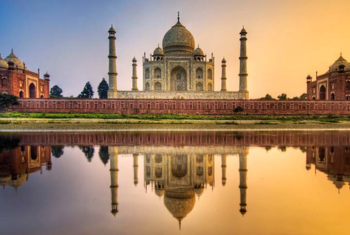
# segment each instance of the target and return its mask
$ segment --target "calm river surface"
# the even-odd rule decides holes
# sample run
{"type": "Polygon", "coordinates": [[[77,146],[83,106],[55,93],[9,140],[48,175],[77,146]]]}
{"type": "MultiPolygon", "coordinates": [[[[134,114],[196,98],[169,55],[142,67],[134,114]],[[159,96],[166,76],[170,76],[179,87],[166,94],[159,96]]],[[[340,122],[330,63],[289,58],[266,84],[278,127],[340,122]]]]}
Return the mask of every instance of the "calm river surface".
{"type": "Polygon", "coordinates": [[[350,209],[350,132],[152,132],[68,133],[0,133],[0,183],[3,188],[0,192],[0,234],[36,234],[205,234],[337,234],[349,234],[350,209]]]}

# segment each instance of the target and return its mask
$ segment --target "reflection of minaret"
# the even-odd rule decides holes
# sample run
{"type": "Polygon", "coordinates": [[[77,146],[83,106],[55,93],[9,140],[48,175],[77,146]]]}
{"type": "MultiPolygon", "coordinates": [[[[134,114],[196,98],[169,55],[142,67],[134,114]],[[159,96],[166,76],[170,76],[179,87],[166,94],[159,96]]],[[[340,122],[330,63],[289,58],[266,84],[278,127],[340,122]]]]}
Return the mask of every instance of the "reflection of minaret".
{"type": "Polygon", "coordinates": [[[109,146],[110,164],[110,170],[111,184],[110,189],[111,187],[111,198],[112,204],[111,202],[112,208],[111,212],[115,217],[118,211],[118,147],[109,146]]]}
{"type": "Polygon", "coordinates": [[[138,183],[138,154],[133,154],[133,160],[134,176],[134,185],[136,186],[138,183]]]}
{"type": "Polygon", "coordinates": [[[243,151],[245,152],[239,154],[239,165],[240,183],[239,187],[240,189],[240,211],[243,216],[247,211],[246,209],[247,203],[246,204],[247,189],[247,154],[244,149],[243,151]]]}
{"type": "Polygon", "coordinates": [[[226,154],[223,154],[221,159],[222,161],[222,166],[221,164],[222,168],[222,185],[225,186],[226,184],[226,154]]]}

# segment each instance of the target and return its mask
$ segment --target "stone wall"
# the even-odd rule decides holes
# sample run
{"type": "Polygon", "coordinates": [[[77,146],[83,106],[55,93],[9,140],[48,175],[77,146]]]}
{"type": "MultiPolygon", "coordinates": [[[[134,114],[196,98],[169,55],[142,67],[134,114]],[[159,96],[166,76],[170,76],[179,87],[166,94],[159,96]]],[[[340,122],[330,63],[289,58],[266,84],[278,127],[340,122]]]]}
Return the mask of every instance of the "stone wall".
{"type": "Polygon", "coordinates": [[[244,99],[248,99],[247,93],[243,92],[219,92],[215,91],[211,92],[203,91],[204,92],[198,91],[190,91],[192,92],[185,91],[181,92],[181,91],[128,91],[118,91],[118,98],[121,99],[199,99],[226,99],[235,100],[244,99]]]}
{"type": "Polygon", "coordinates": [[[20,105],[12,108],[11,111],[25,112],[80,113],[106,113],[129,114],[210,114],[214,115],[223,114],[234,114],[234,109],[239,106],[245,110],[241,114],[272,114],[281,115],[304,114],[350,114],[350,101],[280,101],[244,100],[222,99],[171,99],[171,95],[168,99],[77,99],[73,98],[69,99],[19,99],[20,105]]]}
{"type": "MultiPolygon", "coordinates": [[[[47,146],[63,145],[68,146],[72,145],[85,146],[97,145],[106,146],[119,146],[119,152],[128,153],[146,152],[171,151],[175,150],[167,150],[163,147],[169,148],[173,147],[179,151],[183,148],[196,148],[199,154],[201,148],[205,149],[206,153],[226,153],[225,149],[229,149],[230,153],[242,151],[242,147],[254,146],[267,147],[281,146],[294,147],[339,147],[350,146],[350,136],[349,132],[321,132],[323,133],[313,131],[309,132],[301,131],[248,132],[247,131],[231,133],[210,131],[208,132],[181,131],[177,132],[169,131],[158,131],[153,133],[145,132],[138,132],[123,131],[119,132],[42,132],[38,132],[10,133],[7,137],[20,139],[20,145],[47,146]]],[[[350,157],[350,151],[348,147],[348,152],[350,157]]]]}

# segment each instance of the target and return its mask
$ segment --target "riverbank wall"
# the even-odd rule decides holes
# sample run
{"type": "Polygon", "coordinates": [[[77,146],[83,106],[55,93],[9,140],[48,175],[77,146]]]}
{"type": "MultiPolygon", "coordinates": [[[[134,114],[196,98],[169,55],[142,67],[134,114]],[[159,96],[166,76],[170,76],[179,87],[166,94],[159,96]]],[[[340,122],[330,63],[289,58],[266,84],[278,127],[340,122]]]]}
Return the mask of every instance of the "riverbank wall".
{"type": "Polygon", "coordinates": [[[265,100],[252,100],[200,99],[193,99],[189,100],[179,99],[90,99],[65,98],[61,99],[19,99],[20,105],[10,108],[9,111],[28,112],[63,113],[105,113],[128,114],[181,114],[185,115],[204,114],[214,115],[247,114],[278,115],[290,115],[311,114],[313,115],[322,114],[343,115],[350,114],[350,101],[300,101],[286,100],[288,101],[273,100],[269,101],[265,100]],[[239,112],[235,112],[236,107],[242,107],[243,111],[239,112]]]}

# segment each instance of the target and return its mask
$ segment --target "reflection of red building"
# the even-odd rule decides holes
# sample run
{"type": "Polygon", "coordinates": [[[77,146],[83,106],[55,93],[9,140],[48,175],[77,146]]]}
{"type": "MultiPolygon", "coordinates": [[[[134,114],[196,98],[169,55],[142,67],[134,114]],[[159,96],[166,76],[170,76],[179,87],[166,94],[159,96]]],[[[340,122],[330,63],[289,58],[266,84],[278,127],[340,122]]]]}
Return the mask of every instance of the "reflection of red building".
{"type": "Polygon", "coordinates": [[[310,169],[312,164],[314,164],[316,169],[325,173],[328,175],[328,179],[332,181],[337,188],[340,189],[347,183],[350,185],[350,147],[334,147],[307,147],[306,164],[306,169],[310,169]]]}
{"type": "Polygon", "coordinates": [[[48,73],[44,74],[44,79],[40,78],[39,72],[37,73],[30,71],[25,65],[12,51],[11,54],[4,59],[2,59],[0,54],[0,93],[11,94],[23,98],[49,98],[49,81],[50,76],[48,73]]]}
{"type": "Polygon", "coordinates": [[[44,164],[47,170],[51,170],[52,165],[51,158],[51,147],[47,146],[21,146],[14,149],[7,150],[3,150],[0,154],[0,184],[4,187],[8,185],[17,189],[19,187],[26,182],[30,174],[40,170],[44,164]]]}

